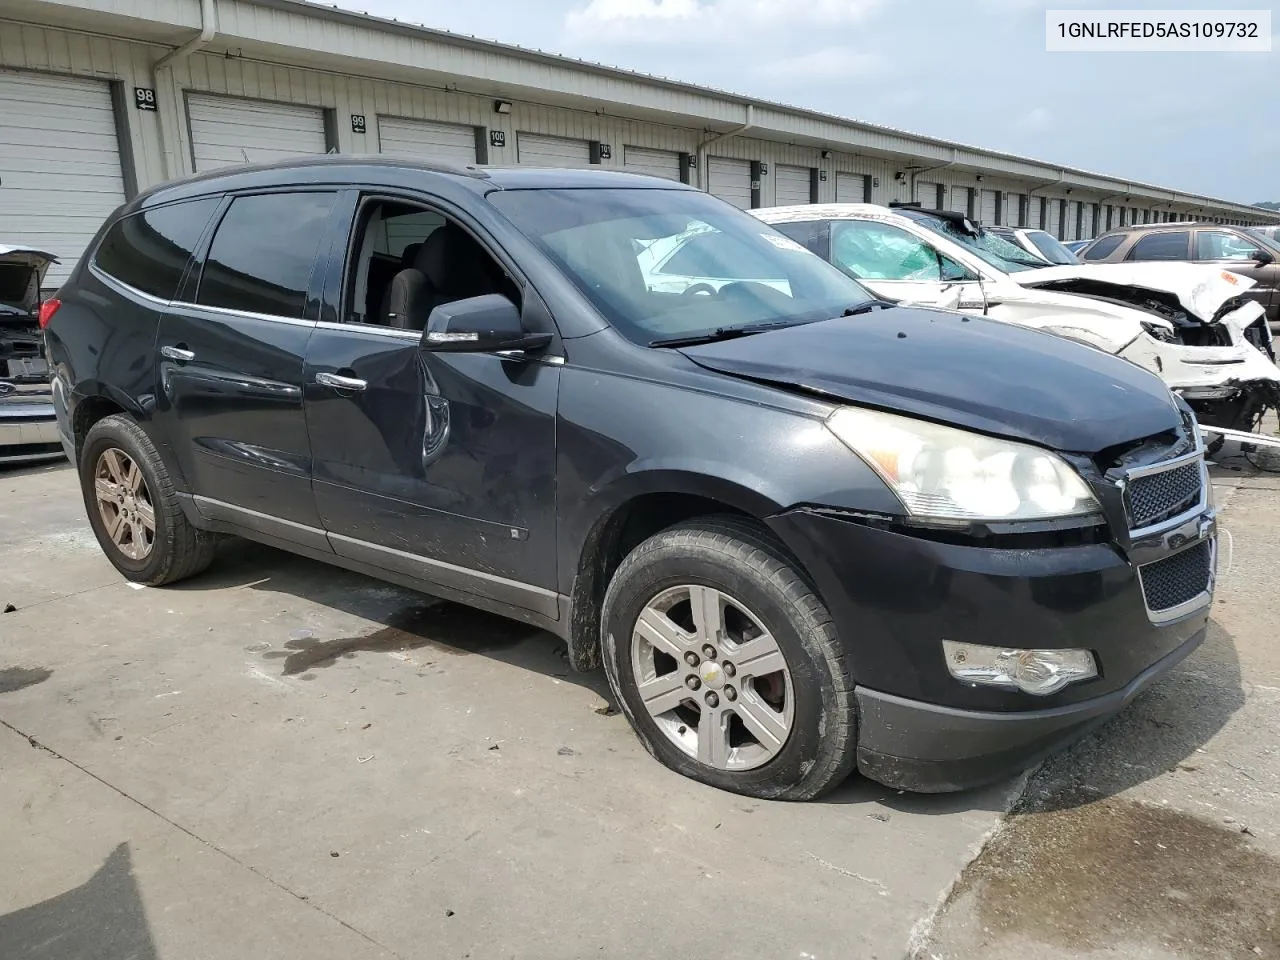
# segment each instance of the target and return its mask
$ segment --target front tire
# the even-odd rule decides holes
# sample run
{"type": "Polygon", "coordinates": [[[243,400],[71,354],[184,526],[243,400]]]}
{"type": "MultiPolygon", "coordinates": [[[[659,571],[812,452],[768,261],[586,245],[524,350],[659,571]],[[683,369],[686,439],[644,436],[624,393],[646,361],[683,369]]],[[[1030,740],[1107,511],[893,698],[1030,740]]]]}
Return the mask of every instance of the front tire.
{"type": "Polygon", "coordinates": [[[828,611],[798,568],[766,530],[736,517],[711,517],[672,528],[647,539],[622,561],[607,590],[602,613],[604,665],[611,687],[643,745],[661,762],[683,775],[732,792],[765,799],[808,800],[843,782],[856,762],[856,722],[853,684],[828,611]]]}
{"type": "Polygon", "coordinates": [[[171,477],[149,437],[131,418],[114,414],[97,422],[89,431],[85,439],[79,465],[82,492],[90,524],[107,558],[129,581],[157,586],[182,580],[206,569],[212,561],[216,547],[216,535],[192,526],[179,505],[171,477]]]}

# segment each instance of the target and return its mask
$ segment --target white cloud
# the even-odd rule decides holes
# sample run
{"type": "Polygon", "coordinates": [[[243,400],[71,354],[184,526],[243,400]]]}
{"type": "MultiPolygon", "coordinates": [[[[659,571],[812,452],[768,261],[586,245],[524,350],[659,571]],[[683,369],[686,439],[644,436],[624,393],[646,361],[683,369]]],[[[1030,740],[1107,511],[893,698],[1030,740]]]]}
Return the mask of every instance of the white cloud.
{"type": "Polygon", "coordinates": [[[1031,131],[1043,131],[1051,128],[1053,121],[1053,115],[1047,107],[1037,106],[1028,111],[1021,117],[1020,124],[1024,129],[1031,131]]]}

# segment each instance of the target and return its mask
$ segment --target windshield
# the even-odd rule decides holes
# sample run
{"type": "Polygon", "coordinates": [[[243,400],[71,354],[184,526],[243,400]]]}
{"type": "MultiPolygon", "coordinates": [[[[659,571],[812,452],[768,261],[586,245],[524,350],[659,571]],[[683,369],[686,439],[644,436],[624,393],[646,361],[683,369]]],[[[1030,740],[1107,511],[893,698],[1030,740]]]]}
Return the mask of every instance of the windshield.
{"type": "Polygon", "coordinates": [[[1050,234],[1041,230],[1028,231],[1028,237],[1034,245],[1050,263],[1062,265],[1073,265],[1081,263],[1075,254],[1050,234]]]}
{"type": "Polygon", "coordinates": [[[1002,272],[1011,273],[1031,269],[1040,269],[1046,266],[1045,261],[1026,251],[1014,243],[1004,239],[987,230],[980,230],[977,235],[969,233],[956,223],[931,216],[912,217],[921,226],[945,237],[963,246],[991,266],[1002,272]]]}
{"type": "Polygon", "coordinates": [[[798,324],[840,316],[844,311],[875,301],[872,295],[853,279],[766,224],[707,194],[686,190],[623,189],[496,190],[488,200],[541,248],[616,329],[639,343],[709,334],[730,327],[798,324]]]}

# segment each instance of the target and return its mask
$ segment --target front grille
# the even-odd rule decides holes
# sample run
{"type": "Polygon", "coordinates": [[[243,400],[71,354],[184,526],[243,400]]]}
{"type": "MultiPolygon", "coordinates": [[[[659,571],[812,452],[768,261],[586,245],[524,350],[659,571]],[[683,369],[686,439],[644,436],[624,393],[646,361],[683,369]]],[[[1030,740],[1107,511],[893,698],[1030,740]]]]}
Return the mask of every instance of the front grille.
{"type": "Polygon", "coordinates": [[[1201,459],[1197,458],[1179,466],[1160,472],[1141,475],[1130,479],[1126,487],[1126,508],[1132,529],[1141,529],[1177,516],[1194,508],[1200,501],[1203,483],[1201,459]]]}
{"type": "Polygon", "coordinates": [[[1209,589],[1212,569],[1212,543],[1207,539],[1192,547],[1158,561],[1140,567],[1139,572],[1144,597],[1148,610],[1155,613],[1172,609],[1195,598],[1209,589]]]}

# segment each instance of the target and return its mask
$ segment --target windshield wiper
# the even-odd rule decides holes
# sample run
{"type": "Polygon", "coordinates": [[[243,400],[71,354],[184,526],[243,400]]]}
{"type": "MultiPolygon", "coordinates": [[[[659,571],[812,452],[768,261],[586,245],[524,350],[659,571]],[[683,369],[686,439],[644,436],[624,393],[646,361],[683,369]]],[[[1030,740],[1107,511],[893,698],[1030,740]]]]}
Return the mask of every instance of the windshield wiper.
{"type": "Polygon", "coordinates": [[[874,299],[861,304],[854,306],[845,309],[841,315],[843,317],[850,317],[868,313],[875,309],[888,309],[894,307],[895,304],[882,300],[874,299]]]}
{"type": "Polygon", "coordinates": [[[656,339],[649,343],[649,347],[670,347],[691,346],[716,342],[732,339],[796,325],[794,321],[774,322],[720,327],[710,331],[678,337],[656,339]]]}

